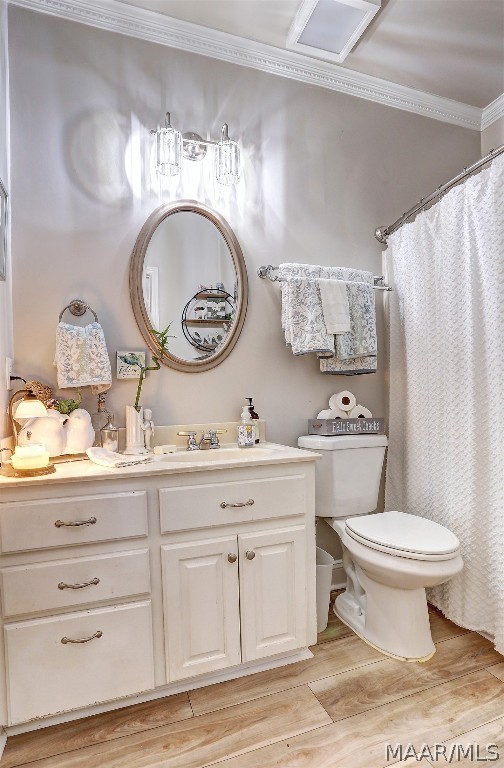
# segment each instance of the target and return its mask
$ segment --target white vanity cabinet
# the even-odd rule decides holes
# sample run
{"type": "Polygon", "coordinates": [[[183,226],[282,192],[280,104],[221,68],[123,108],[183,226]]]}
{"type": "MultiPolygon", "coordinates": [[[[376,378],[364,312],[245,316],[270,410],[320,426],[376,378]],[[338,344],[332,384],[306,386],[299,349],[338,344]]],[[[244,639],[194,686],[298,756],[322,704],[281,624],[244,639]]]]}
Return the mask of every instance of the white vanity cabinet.
{"type": "Polygon", "coordinates": [[[210,482],[177,485],[160,490],[161,532],[171,534],[170,543],[162,545],[163,592],[167,643],[166,647],[167,679],[172,681],[302,648],[307,645],[307,540],[314,545],[306,528],[307,488],[305,474],[285,470],[281,464],[273,474],[250,473],[238,480],[228,479],[233,474],[224,473],[210,482]]]}
{"type": "Polygon", "coordinates": [[[306,583],[305,526],[162,546],[163,582],[167,640],[166,654],[168,679],[173,681],[304,647],[307,639],[305,587],[306,583]]]}
{"type": "Polygon", "coordinates": [[[113,471],[87,464],[59,467],[50,480],[0,480],[0,588],[2,615],[0,642],[0,726],[13,733],[73,718],[211,683],[307,657],[306,646],[316,641],[315,591],[314,454],[285,447],[277,459],[192,466],[172,461],[113,471]]]}
{"type": "MultiPolygon", "coordinates": [[[[59,485],[57,491],[69,494],[55,498],[38,498],[0,503],[1,588],[6,689],[7,724],[11,725],[152,689],[154,685],[151,602],[148,598],[151,590],[149,558],[146,491],[142,489],[126,492],[73,495],[70,489],[59,485]],[[138,539],[144,546],[133,545],[138,539]]],[[[35,487],[28,495],[38,495],[35,487]]]]}

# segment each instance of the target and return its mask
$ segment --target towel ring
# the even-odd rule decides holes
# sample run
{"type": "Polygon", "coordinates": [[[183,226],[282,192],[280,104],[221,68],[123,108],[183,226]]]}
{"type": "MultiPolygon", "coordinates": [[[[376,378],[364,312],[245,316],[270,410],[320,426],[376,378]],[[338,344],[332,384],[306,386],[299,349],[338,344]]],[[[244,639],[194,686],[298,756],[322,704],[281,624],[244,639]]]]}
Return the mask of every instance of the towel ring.
{"type": "Polygon", "coordinates": [[[83,301],[79,299],[73,299],[68,305],[64,307],[59,316],[59,322],[61,322],[64,312],[68,310],[75,316],[80,316],[85,315],[86,311],[90,311],[94,316],[95,322],[98,322],[98,318],[97,314],[88,304],[83,301]]]}

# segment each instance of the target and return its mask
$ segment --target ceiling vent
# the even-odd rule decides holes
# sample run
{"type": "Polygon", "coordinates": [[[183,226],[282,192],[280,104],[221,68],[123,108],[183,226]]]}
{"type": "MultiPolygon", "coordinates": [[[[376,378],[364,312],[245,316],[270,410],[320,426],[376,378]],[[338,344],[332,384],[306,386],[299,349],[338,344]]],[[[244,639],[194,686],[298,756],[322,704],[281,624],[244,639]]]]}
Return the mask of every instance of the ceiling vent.
{"type": "Polygon", "coordinates": [[[286,48],[311,56],[339,63],[343,62],[380,8],[382,0],[303,0],[289,31],[286,48]]]}

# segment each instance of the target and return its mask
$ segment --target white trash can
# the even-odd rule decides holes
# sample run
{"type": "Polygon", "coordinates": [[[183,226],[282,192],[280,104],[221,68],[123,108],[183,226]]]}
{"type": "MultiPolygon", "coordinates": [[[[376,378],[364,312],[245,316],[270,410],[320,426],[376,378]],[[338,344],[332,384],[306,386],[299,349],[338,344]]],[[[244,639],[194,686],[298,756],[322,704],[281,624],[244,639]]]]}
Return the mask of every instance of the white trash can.
{"type": "Polygon", "coordinates": [[[316,547],[316,592],[317,614],[317,633],[324,631],[328,623],[328,617],[332,579],[332,573],[334,562],[333,557],[328,553],[319,547],[316,547]]]}

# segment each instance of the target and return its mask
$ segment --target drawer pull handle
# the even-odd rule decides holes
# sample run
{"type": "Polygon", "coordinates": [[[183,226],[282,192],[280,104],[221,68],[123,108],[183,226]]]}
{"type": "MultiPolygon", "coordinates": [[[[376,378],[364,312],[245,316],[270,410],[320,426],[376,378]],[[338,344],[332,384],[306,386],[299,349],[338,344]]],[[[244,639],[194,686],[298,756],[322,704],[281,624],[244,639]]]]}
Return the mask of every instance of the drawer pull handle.
{"type": "Polygon", "coordinates": [[[229,553],[231,554],[228,554],[228,559],[229,563],[235,563],[237,559],[237,555],[233,553],[229,553]]]}
{"type": "Polygon", "coordinates": [[[87,520],[79,521],[64,521],[58,520],[54,523],[56,527],[68,526],[69,527],[76,527],[96,524],[97,518],[95,517],[91,517],[87,520]]]}
{"type": "Polygon", "coordinates": [[[256,554],[253,550],[248,550],[250,551],[246,551],[246,557],[248,560],[252,560],[255,558],[256,554]]]}
{"type": "Polygon", "coordinates": [[[223,510],[224,509],[228,507],[233,508],[238,508],[247,506],[251,506],[255,503],[253,499],[249,499],[245,502],[239,502],[235,503],[221,502],[220,506],[223,510]]]}
{"type": "Polygon", "coordinates": [[[98,585],[100,582],[100,578],[96,577],[91,580],[87,582],[83,583],[73,584],[67,584],[61,581],[58,585],[59,590],[69,589],[81,589],[93,585],[98,585]]]}
{"type": "Polygon", "coordinates": [[[61,640],[61,644],[81,644],[89,642],[94,639],[101,638],[103,634],[102,631],[99,630],[89,637],[80,639],[71,639],[67,637],[63,637],[61,640]]]}

